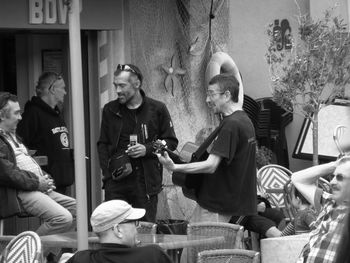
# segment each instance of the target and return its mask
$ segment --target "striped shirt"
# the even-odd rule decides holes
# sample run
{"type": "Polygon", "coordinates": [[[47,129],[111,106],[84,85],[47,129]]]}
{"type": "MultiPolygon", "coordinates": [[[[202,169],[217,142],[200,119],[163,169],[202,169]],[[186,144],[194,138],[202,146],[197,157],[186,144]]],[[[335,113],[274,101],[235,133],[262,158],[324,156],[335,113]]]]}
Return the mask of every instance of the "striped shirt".
{"type": "Polygon", "coordinates": [[[297,262],[298,263],[305,262],[316,263],[320,262],[327,263],[334,262],[338,245],[340,241],[341,233],[343,222],[348,210],[348,207],[344,205],[337,205],[334,200],[331,199],[331,195],[329,193],[323,192],[321,196],[320,201],[323,206],[321,211],[318,217],[315,222],[316,229],[311,232],[309,242],[305,246],[302,251],[297,262]]]}
{"type": "Polygon", "coordinates": [[[7,140],[10,144],[14,152],[16,160],[17,166],[19,168],[22,170],[28,171],[33,173],[39,177],[44,175],[42,170],[38,163],[30,156],[27,149],[24,145],[23,143],[19,142],[15,136],[10,134],[6,133],[5,138],[6,136],[7,140]]]}

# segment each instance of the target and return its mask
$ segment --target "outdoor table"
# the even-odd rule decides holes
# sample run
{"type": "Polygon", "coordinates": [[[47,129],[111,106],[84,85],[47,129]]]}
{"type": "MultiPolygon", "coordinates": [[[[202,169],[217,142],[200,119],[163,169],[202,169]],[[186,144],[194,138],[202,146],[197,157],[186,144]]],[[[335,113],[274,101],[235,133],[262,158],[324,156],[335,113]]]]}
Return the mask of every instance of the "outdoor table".
{"type": "MultiPolygon", "coordinates": [[[[179,249],[188,247],[192,247],[210,244],[216,244],[222,242],[225,240],[223,236],[214,237],[204,236],[191,236],[183,235],[161,234],[138,234],[138,239],[141,241],[140,246],[144,246],[153,244],[158,245],[163,249],[167,251],[168,255],[176,262],[180,261],[179,260],[179,249]]],[[[77,232],[67,232],[67,233],[48,235],[40,237],[44,248],[77,248],[77,232]]],[[[99,241],[94,233],[89,232],[88,238],[89,248],[91,249],[95,249],[99,247],[99,241]]],[[[0,236],[0,242],[6,241],[9,242],[14,236],[0,236]]]]}

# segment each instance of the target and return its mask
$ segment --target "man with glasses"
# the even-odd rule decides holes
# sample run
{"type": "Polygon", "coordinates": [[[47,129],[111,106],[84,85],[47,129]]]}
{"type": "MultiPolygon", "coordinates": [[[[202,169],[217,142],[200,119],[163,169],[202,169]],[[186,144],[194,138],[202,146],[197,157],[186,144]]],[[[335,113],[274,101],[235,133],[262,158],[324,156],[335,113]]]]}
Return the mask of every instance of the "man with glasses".
{"type": "Polygon", "coordinates": [[[119,65],[114,73],[114,85],[117,96],[117,99],[110,102],[105,105],[103,110],[100,137],[97,143],[100,163],[103,174],[103,178],[105,193],[105,200],[121,199],[126,201],[135,207],[146,208],[145,221],[155,222],[157,209],[158,194],[162,189],[162,167],[153,153],[153,142],[158,139],[165,140],[167,145],[170,150],[176,149],[178,142],[174,130],[170,115],[164,103],[147,97],[142,89],[143,77],[138,67],[131,64],[119,65]]]}
{"type": "Polygon", "coordinates": [[[73,230],[75,226],[74,222],[76,211],[76,200],[56,192],[53,181],[49,176],[28,153],[27,149],[16,135],[17,124],[21,119],[20,107],[16,96],[9,93],[0,93],[0,198],[1,202],[0,209],[0,217],[4,218],[16,215],[26,214],[40,218],[43,222],[36,231],[39,235],[46,235],[59,233],[73,230]]]}
{"type": "Polygon", "coordinates": [[[320,212],[315,222],[315,229],[311,232],[309,241],[303,249],[297,262],[334,262],[336,253],[337,246],[339,245],[342,226],[344,222],[344,218],[348,211],[350,199],[350,156],[344,156],[339,160],[316,166],[296,172],[292,176],[292,182],[302,195],[320,212]],[[327,176],[331,174],[335,175],[330,182],[332,193],[323,192],[317,185],[318,178],[327,176]]]}
{"type": "Polygon", "coordinates": [[[67,188],[74,183],[74,164],[72,152],[70,148],[69,135],[66,125],[60,110],[64,102],[64,97],[67,93],[65,89],[65,82],[61,76],[53,72],[43,72],[39,78],[36,88],[36,96],[34,96],[26,103],[22,119],[18,125],[17,131],[24,143],[29,149],[36,150],[36,155],[48,156],[48,165],[41,167],[52,176],[56,185],[56,191],[67,195],[67,188]]]}
{"type": "Polygon", "coordinates": [[[219,131],[209,150],[209,155],[207,159],[202,161],[185,164],[176,164],[171,160],[166,152],[162,156],[158,154],[159,161],[169,170],[188,174],[188,177],[195,173],[197,177],[201,176],[201,182],[196,191],[197,204],[190,222],[208,221],[217,222],[228,222],[232,216],[239,216],[256,214],[257,207],[256,184],[256,169],[255,160],[256,144],[254,127],[247,114],[243,111],[238,99],[240,90],[240,85],[235,76],[227,74],[220,74],[211,79],[208,86],[206,102],[215,114],[219,114],[223,117],[219,127],[219,131]]]}
{"type": "Polygon", "coordinates": [[[172,262],[168,255],[158,246],[149,246],[137,247],[140,242],[137,238],[137,234],[138,220],[142,218],[145,214],[145,210],[134,208],[124,201],[120,200],[112,200],[100,204],[92,213],[90,220],[92,228],[98,237],[100,242],[100,246],[98,249],[81,251],[74,254],[66,263],[100,263],[109,262],[148,263],[170,263],[172,262]]]}

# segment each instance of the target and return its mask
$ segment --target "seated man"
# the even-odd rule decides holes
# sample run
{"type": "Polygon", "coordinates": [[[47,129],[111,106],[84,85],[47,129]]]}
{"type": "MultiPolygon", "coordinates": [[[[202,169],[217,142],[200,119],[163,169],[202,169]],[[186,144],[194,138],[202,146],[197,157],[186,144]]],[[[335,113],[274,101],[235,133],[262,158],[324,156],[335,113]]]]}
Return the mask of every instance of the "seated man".
{"type": "Polygon", "coordinates": [[[70,258],[66,263],[102,263],[106,262],[151,263],[171,263],[172,261],[164,251],[159,246],[152,246],[136,247],[139,242],[136,237],[137,231],[138,220],[145,215],[145,209],[137,209],[132,207],[126,202],[122,200],[112,200],[100,204],[93,212],[90,220],[93,230],[99,238],[101,244],[100,249],[79,251],[70,258]]]}
{"type": "Polygon", "coordinates": [[[69,231],[74,226],[73,222],[76,214],[76,200],[53,191],[55,188],[53,181],[47,173],[43,171],[33,158],[29,155],[26,147],[24,146],[16,135],[16,128],[19,121],[21,120],[20,107],[16,96],[6,92],[0,92],[0,197],[2,201],[0,208],[0,217],[5,218],[24,213],[38,217],[44,222],[36,231],[40,235],[45,235],[59,233],[69,231]]]}
{"type": "Polygon", "coordinates": [[[350,156],[346,156],[336,161],[316,166],[297,172],[292,175],[292,181],[295,186],[306,199],[320,212],[314,224],[315,229],[311,232],[309,241],[305,246],[302,251],[297,262],[334,262],[337,248],[340,241],[340,234],[345,216],[348,210],[350,198],[350,156]],[[332,193],[327,193],[317,188],[317,178],[328,175],[333,174],[334,176],[330,183],[331,185],[332,193]]]}

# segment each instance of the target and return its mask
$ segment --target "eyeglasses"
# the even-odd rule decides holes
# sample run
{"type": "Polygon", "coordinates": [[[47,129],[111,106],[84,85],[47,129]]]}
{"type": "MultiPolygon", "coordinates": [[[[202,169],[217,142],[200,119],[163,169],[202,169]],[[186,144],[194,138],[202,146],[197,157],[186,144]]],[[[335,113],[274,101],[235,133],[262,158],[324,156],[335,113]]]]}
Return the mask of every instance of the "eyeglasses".
{"type": "Polygon", "coordinates": [[[117,226],[121,224],[132,223],[134,224],[137,229],[140,225],[140,221],[138,220],[125,220],[119,223],[114,224],[113,227],[110,228],[114,230],[117,226]]]}
{"type": "Polygon", "coordinates": [[[138,226],[139,228],[140,224],[139,220],[125,220],[121,222],[118,224],[132,223],[134,223],[137,228],[138,226]]]}
{"type": "Polygon", "coordinates": [[[346,179],[350,179],[349,177],[345,177],[341,174],[338,174],[333,177],[335,177],[337,181],[341,182],[345,180],[346,179]]]}
{"type": "Polygon", "coordinates": [[[136,75],[141,82],[141,77],[139,73],[137,72],[132,68],[128,65],[124,64],[118,64],[117,69],[119,71],[123,71],[130,72],[136,75]]]}
{"type": "Polygon", "coordinates": [[[221,95],[225,93],[226,92],[215,92],[207,91],[206,93],[207,97],[213,98],[215,96],[213,95],[220,94],[221,95]]]}

